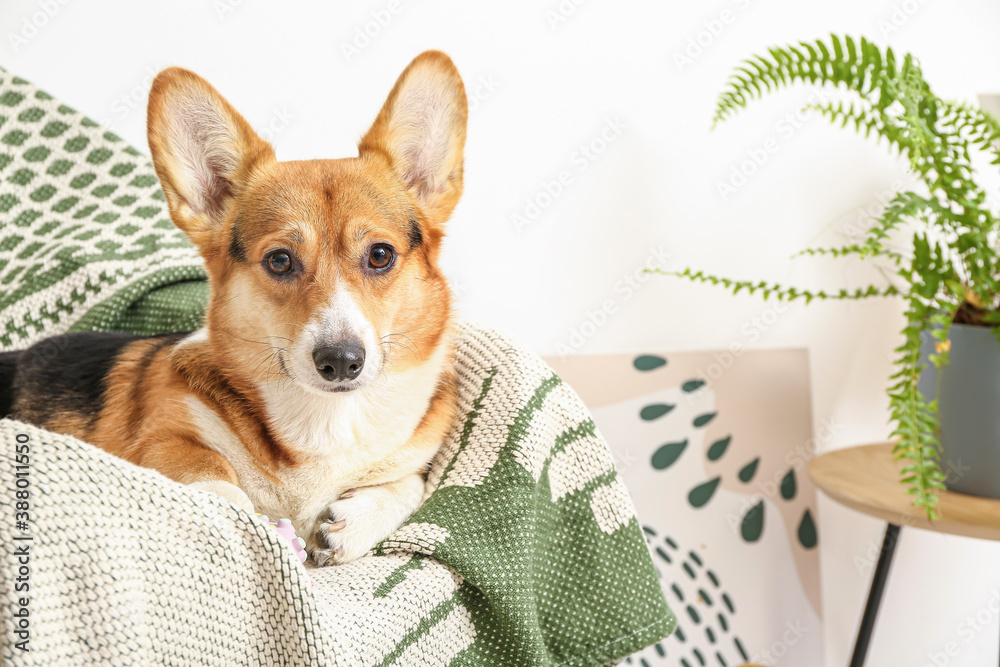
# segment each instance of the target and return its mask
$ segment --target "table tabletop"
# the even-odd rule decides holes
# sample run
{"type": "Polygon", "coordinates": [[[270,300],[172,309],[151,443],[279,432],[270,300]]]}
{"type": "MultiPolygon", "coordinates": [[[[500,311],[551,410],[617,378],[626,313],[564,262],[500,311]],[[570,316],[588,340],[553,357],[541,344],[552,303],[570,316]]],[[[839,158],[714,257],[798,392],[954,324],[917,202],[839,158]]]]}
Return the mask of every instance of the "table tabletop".
{"type": "Polygon", "coordinates": [[[1000,541],[1000,500],[984,498],[945,491],[939,492],[939,519],[930,522],[923,509],[912,506],[912,497],[899,482],[899,470],[905,465],[905,461],[894,461],[892,457],[892,443],[883,443],[846,448],[824,453],[811,461],[808,468],[809,475],[819,488],[837,502],[861,512],[901,526],[910,526],[943,533],[990,540],[1000,541]]]}

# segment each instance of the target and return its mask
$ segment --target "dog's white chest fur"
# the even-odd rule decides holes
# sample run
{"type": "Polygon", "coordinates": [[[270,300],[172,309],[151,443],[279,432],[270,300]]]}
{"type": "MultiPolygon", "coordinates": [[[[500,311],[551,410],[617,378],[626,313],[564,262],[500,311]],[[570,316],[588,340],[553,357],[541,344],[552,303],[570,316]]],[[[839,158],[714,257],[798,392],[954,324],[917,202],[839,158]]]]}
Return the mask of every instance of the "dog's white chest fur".
{"type": "MultiPolygon", "coordinates": [[[[290,382],[273,381],[259,386],[272,431],[305,463],[278,471],[279,483],[263,472],[242,443],[220,416],[196,397],[189,397],[187,408],[204,441],[233,465],[241,487],[250,499],[256,511],[274,518],[288,517],[304,529],[313,522],[323,507],[345,490],[351,488],[378,462],[403,447],[412,436],[426,413],[436,389],[447,346],[441,346],[427,362],[405,372],[392,374],[385,380],[349,393],[318,395],[290,382]]],[[[400,470],[402,475],[416,470],[400,470]]]]}

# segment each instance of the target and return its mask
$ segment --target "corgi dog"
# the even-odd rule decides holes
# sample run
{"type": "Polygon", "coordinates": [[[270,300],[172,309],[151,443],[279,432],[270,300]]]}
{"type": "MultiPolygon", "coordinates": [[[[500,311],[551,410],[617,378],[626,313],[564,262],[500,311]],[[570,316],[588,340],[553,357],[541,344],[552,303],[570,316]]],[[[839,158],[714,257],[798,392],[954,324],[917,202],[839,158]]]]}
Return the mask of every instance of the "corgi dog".
{"type": "Polygon", "coordinates": [[[85,440],[138,465],[153,468],[176,481],[214,492],[248,511],[290,518],[316,565],[339,564],[359,558],[404,523],[422,502],[426,472],[454,419],[457,395],[453,356],[455,330],[450,289],[437,264],[446,224],[462,193],[464,148],[468,110],[464,85],[452,61],[440,51],[420,54],[403,72],[352,158],[278,162],[272,148],[211,85],[194,73],[177,67],[162,71],[153,82],[148,105],[148,142],[173,222],[191,239],[204,259],[210,291],[204,328],[192,333],[141,337],[112,333],[77,333],[46,339],[25,350],[0,354],[0,413],[85,440]]]}

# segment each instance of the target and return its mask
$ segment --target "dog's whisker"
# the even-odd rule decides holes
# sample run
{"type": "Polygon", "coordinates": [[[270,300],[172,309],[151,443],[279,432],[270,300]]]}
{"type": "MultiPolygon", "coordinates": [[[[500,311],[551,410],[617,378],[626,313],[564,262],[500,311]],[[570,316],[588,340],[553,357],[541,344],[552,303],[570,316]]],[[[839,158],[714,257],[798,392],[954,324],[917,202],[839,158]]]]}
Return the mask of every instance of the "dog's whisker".
{"type": "Polygon", "coordinates": [[[419,359],[423,357],[419,352],[418,348],[409,336],[401,333],[391,333],[381,338],[384,344],[401,346],[409,351],[415,358],[419,359]],[[394,337],[404,338],[408,342],[393,340],[394,337]]]}

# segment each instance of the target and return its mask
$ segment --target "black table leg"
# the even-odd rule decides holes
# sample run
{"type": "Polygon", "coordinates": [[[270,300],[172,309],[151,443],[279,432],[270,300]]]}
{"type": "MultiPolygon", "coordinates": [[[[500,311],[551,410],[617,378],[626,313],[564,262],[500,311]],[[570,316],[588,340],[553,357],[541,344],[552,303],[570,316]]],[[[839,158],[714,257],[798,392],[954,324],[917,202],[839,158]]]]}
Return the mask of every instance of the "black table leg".
{"type": "Polygon", "coordinates": [[[880,605],[888,578],[892,560],[900,532],[900,526],[889,522],[886,528],[881,550],[872,581],[866,605],[856,639],[850,667],[863,667],[880,605]]]}

